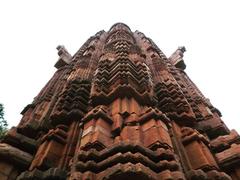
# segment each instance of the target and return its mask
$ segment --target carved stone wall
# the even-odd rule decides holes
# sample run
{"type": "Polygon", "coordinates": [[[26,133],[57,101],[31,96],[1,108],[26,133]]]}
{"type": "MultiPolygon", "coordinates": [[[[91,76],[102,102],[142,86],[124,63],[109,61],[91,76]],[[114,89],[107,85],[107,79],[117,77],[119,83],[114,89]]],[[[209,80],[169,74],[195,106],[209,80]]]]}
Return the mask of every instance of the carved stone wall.
{"type": "Polygon", "coordinates": [[[111,27],[108,32],[102,31],[91,37],[84,44],[73,56],[69,54],[64,46],[57,46],[59,58],[55,65],[57,71],[31,104],[27,105],[22,112],[23,116],[18,126],[11,128],[0,144],[0,180],[66,180],[86,180],[114,179],[167,180],[240,180],[240,138],[236,130],[229,131],[221,118],[221,114],[200,91],[190,79],[184,70],[186,66],[183,60],[185,48],[180,46],[168,59],[152,40],[139,31],[132,32],[128,26],[120,22],[111,27]]]}

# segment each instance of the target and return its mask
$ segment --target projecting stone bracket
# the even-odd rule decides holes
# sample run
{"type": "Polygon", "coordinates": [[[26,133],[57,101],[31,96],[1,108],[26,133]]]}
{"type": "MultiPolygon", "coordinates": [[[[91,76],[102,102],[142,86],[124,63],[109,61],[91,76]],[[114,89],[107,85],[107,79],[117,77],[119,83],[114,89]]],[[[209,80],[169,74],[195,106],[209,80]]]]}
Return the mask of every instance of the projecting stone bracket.
{"type": "Polygon", "coordinates": [[[23,135],[17,132],[17,128],[16,127],[12,127],[7,133],[2,141],[4,143],[8,143],[9,145],[13,145],[13,146],[24,150],[29,153],[33,154],[36,150],[38,146],[38,145],[36,140],[23,135]]]}
{"type": "Polygon", "coordinates": [[[17,166],[24,168],[27,168],[29,166],[33,159],[33,157],[32,155],[21,150],[10,145],[3,143],[1,143],[0,146],[0,158],[6,160],[4,161],[10,162],[16,165],[17,166]]]}
{"type": "Polygon", "coordinates": [[[70,64],[72,57],[71,55],[66,49],[63,45],[61,45],[57,46],[57,47],[59,58],[55,65],[54,66],[58,69],[61,67],[66,66],[64,65],[70,64]]]}
{"type": "Polygon", "coordinates": [[[169,57],[169,61],[176,67],[183,70],[186,68],[186,64],[185,64],[183,59],[183,55],[186,50],[187,49],[183,46],[182,46],[178,47],[178,49],[169,57]]]}

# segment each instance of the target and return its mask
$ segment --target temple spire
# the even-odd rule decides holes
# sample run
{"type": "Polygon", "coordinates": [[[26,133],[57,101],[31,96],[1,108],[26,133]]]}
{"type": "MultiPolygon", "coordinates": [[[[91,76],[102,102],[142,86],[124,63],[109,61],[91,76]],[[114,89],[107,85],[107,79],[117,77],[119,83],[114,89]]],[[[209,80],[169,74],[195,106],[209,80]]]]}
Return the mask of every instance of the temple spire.
{"type": "Polygon", "coordinates": [[[208,101],[188,76],[184,70],[186,66],[183,60],[185,47],[179,47],[168,59],[152,40],[139,31],[132,32],[128,26],[122,23],[117,23],[111,27],[109,31],[101,31],[90,37],[81,47],[73,57],[62,45],[57,47],[59,58],[55,66],[57,70],[53,76],[32,102],[22,112],[23,117],[16,127],[11,128],[0,143],[0,180],[7,180],[123,180],[128,180],[132,179],[145,180],[240,180],[240,137],[236,131],[230,131],[221,119],[219,111],[208,101]]]}

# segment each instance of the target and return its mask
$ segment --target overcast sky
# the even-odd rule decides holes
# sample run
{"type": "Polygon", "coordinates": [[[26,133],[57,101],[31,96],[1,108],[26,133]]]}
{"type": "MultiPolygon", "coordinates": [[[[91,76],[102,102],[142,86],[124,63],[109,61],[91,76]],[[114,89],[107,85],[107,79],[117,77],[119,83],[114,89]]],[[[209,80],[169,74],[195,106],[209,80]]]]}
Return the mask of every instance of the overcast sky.
{"type": "Polygon", "coordinates": [[[103,29],[107,31],[115,22],[125,22],[133,31],[139,30],[152,39],[168,57],[180,46],[184,45],[187,49],[184,59],[187,66],[186,72],[189,76],[200,89],[222,113],[222,118],[230,129],[235,128],[240,132],[240,113],[239,109],[240,97],[240,87],[239,83],[240,73],[239,67],[240,63],[239,55],[240,45],[240,0],[227,0],[223,1],[219,0],[185,0],[177,1],[167,0],[163,1],[157,0],[148,0],[144,1],[136,0],[107,1],[91,0],[80,1],[42,0],[37,1],[31,0],[0,1],[0,80],[1,84],[0,91],[0,103],[3,103],[5,107],[5,117],[10,126],[16,126],[21,118],[20,113],[25,106],[30,103],[51,77],[55,71],[54,65],[58,58],[56,47],[60,44],[65,46],[71,54],[74,54],[87,39],[98,31],[103,29]]]}

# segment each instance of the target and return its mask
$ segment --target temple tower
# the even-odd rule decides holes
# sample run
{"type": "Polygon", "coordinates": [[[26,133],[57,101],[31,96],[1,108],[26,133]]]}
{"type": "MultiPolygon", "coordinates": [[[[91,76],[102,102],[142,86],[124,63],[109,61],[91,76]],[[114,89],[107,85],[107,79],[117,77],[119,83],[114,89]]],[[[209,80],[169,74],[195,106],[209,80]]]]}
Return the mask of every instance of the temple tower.
{"type": "Polygon", "coordinates": [[[89,38],[73,56],[62,46],[57,46],[59,58],[55,66],[58,70],[36,97],[33,102],[25,107],[22,112],[23,117],[17,127],[11,128],[0,144],[0,180],[7,180],[98,180],[118,180],[122,179],[157,180],[240,180],[240,137],[235,130],[230,131],[221,119],[221,114],[200,91],[190,79],[184,70],[186,66],[183,60],[184,47],[179,47],[168,59],[152,40],[139,31],[132,32],[128,26],[119,22],[111,27],[109,31],[101,31],[89,38]]]}

